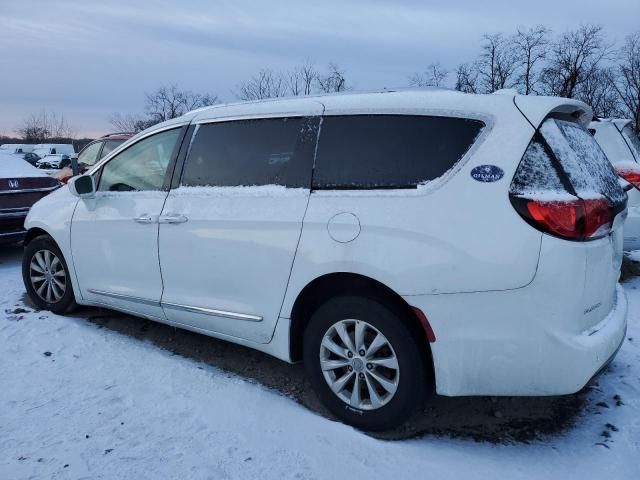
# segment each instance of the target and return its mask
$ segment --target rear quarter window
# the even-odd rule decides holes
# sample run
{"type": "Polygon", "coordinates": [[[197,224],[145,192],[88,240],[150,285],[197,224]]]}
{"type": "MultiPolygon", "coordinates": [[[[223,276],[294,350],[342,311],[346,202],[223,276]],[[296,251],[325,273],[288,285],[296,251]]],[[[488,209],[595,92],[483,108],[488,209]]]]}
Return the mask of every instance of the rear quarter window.
{"type": "Polygon", "coordinates": [[[473,144],[484,127],[484,123],[478,120],[447,117],[396,115],[352,115],[323,117],[314,172],[313,189],[367,189],[412,188],[440,177],[454,166],[465,154],[473,144]]]}

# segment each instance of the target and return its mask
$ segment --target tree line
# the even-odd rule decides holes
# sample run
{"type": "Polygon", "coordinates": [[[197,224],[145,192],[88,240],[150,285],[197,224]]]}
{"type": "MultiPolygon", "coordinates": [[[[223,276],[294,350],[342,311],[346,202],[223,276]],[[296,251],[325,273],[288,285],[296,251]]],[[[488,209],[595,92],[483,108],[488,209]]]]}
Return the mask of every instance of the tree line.
{"type": "MultiPolygon", "coordinates": [[[[597,116],[630,118],[640,133],[640,31],[625,38],[622,44],[617,46],[607,41],[600,25],[586,25],[558,34],[541,25],[525,29],[519,28],[511,34],[495,33],[483,35],[477,57],[449,69],[436,59],[406,78],[409,87],[446,87],[469,93],[490,93],[503,89],[513,89],[523,95],[551,95],[581,100],[590,105],[597,116]]],[[[347,72],[331,61],[324,69],[319,69],[311,62],[306,62],[286,71],[263,68],[246,80],[237,84],[231,94],[240,101],[339,92],[351,89],[353,85],[347,79],[347,72]]],[[[143,114],[112,114],[108,120],[115,130],[127,132],[139,132],[157,123],[181,116],[189,111],[219,103],[219,96],[209,93],[198,93],[181,89],[174,83],[145,94],[143,114]]],[[[62,115],[44,112],[31,114],[15,131],[26,142],[34,143],[48,141],[52,138],[74,137],[72,130],[62,115]]]]}
{"type": "Polygon", "coordinates": [[[620,46],[606,42],[601,25],[584,25],[556,36],[545,25],[519,30],[512,34],[495,33],[483,35],[479,54],[475,60],[458,65],[452,73],[443,68],[439,62],[430,63],[426,70],[414,73],[409,84],[416,86],[442,86],[451,76],[455,90],[471,93],[490,93],[502,89],[514,89],[522,94],[550,95],[581,100],[590,105],[598,117],[622,117],[632,119],[638,132],[640,128],[640,31],[628,36],[620,46]]]}

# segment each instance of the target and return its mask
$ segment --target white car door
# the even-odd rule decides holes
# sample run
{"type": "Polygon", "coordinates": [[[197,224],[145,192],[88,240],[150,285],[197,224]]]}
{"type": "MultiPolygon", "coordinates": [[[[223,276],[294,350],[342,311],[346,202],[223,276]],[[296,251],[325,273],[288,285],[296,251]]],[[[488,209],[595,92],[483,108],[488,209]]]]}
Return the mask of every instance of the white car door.
{"type": "Polygon", "coordinates": [[[286,290],[309,198],[313,159],[319,122],[318,118],[290,117],[230,121],[201,124],[196,130],[182,172],[181,186],[169,192],[160,220],[159,247],[164,289],[162,302],[167,320],[204,331],[260,343],[268,343],[272,337],[286,290]]]}
{"type": "Polygon", "coordinates": [[[80,200],[74,213],[71,226],[71,241],[74,265],[83,299],[100,304],[158,319],[164,319],[160,301],[162,290],[158,253],[158,218],[167,195],[169,165],[175,160],[183,132],[179,127],[145,137],[108,161],[96,174],[97,190],[94,198],[80,200]]]}

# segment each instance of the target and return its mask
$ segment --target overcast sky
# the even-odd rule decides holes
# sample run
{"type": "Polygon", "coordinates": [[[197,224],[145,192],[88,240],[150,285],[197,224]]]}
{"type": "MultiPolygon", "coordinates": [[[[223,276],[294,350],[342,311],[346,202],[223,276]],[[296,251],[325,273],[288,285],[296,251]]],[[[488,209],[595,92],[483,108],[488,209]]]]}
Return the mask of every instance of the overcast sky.
{"type": "Polygon", "coordinates": [[[358,90],[405,86],[411,73],[438,59],[448,69],[477,56],[482,33],[513,32],[517,27],[545,24],[558,33],[584,23],[602,24],[610,41],[619,41],[640,27],[640,0],[466,0],[410,1],[286,0],[282,1],[210,0],[0,0],[0,133],[11,134],[25,116],[44,108],[64,114],[78,133],[94,135],[109,132],[108,116],[115,112],[134,113],[143,111],[144,93],[166,83],[177,83],[181,88],[216,94],[224,101],[235,100],[232,91],[238,83],[264,67],[283,70],[308,60],[321,69],[331,60],[346,70],[347,81],[358,90]]]}

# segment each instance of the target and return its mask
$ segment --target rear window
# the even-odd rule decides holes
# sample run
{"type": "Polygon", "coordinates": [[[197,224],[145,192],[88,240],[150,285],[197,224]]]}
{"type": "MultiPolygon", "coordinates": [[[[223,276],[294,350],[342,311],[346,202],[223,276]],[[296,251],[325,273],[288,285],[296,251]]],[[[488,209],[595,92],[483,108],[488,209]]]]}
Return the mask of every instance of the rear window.
{"type": "Polygon", "coordinates": [[[640,162],[640,139],[631,126],[632,125],[627,125],[622,132],[624,138],[632,152],[635,157],[636,161],[640,162]]]}
{"type": "Polygon", "coordinates": [[[247,186],[280,185],[290,187],[303,187],[310,188],[313,158],[317,136],[318,118],[281,118],[246,120],[206,124],[199,126],[191,145],[182,178],[182,186],[247,186]]]}
{"type": "Polygon", "coordinates": [[[314,175],[314,189],[366,189],[389,188],[415,188],[420,184],[436,179],[452,168],[464,155],[472,145],[484,126],[481,121],[469,119],[444,117],[395,115],[353,115],[349,116],[330,116],[323,119],[318,146],[314,175]]]}
{"type": "Polygon", "coordinates": [[[510,193],[522,197],[545,196],[564,196],[574,194],[584,199],[607,197],[610,201],[617,203],[625,201],[626,194],[619,184],[617,176],[606,156],[589,131],[575,122],[557,119],[547,119],[542,125],[527,149],[512,181],[510,193]]]}
{"type": "Polygon", "coordinates": [[[577,194],[582,198],[597,197],[603,195],[615,202],[623,201],[626,196],[618,181],[618,177],[603,151],[596,141],[585,128],[574,122],[556,119],[549,119],[542,124],[540,131],[558,159],[577,194]]]}

